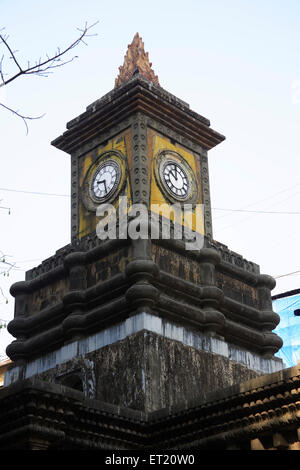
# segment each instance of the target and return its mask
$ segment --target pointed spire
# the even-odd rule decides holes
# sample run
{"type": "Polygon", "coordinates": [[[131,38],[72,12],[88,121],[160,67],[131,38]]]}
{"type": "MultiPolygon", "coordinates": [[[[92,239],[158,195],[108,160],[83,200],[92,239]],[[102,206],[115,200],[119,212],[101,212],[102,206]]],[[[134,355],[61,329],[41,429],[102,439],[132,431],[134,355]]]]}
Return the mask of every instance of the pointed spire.
{"type": "Polygon", "coordinates": [[[149,57],[148,52],[146,53],[144,49],[144,44],[138,33],[136,33],[131,44],[128,47],[126,55],[124,57],[124,65],[119,67],[119,74],[115,81],[115,88],[119,86],[126,81],[136,74],[139,74],[156,84],[159,85],[159,81],[157,76],[152,69],[152,63],[149,62],[149,57]]]}

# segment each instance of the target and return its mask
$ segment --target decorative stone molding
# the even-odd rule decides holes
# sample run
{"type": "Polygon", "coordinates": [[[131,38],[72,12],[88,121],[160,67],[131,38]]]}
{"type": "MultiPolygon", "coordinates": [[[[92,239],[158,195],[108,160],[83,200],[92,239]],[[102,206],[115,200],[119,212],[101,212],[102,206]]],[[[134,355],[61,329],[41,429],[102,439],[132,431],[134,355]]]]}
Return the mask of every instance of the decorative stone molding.
{"type": "Polygon", "coordinates": [[[0,449],[34,449],[38,439],[40,448],[56,450],[71,449],[115,449],[122,450],[156,449],[189,451],[196,450],[299,450],[300,406],[300,381],[299,366],[289,369],[253,379],[209,394],[205,397],[182,403],[176,406],[147,413],[106,403],[102,401],[89,398],[80,392],[59,384],[50,383],[32,378],[17,382],[0,390],[0,449]]]}
{"type": "Polygon", "coordinates": [[[88,107],[87,111],[67,124],[68,130],[59,137],[52,141],[52,145],[66,152],[74,155],[79,153],[102,135],[110,132],[112,125],[117,131],[124,121],[137,112],[145,113],[148,118],[156,120],[169,131],[179,135],[183,145],[195,144],[207,150],[212,148],[223,141],[225,137],[211,128],[209,120],[189,109],[188,105],[153,83],[137,74],[136,76],[88,107]]]}
{"type": "Polygon", "coordinates": [[[146,53],[144,49],[144,44],[141,37],[136,33],[131,44],[128,45],[128,49],[124,58],[124,65],[119,67],[119,74],[115,81],[115,87],[119,86],[126,81],[136,74],[139,74],[159,86],[159,81],[157,77],[152,69],[152,63],[149,62],[149,57],[148,52],[146,53]]]}
{"type": "Polygon", "coordinates": [[[147,140],[147,129],[144,116],[140,113],[137,113],[133,118],[131,129],[132,129],[132,200],[134,204],[142,203],[148,206],[149,204],[149,182],[150,178],[148,172],[147,140]]]}

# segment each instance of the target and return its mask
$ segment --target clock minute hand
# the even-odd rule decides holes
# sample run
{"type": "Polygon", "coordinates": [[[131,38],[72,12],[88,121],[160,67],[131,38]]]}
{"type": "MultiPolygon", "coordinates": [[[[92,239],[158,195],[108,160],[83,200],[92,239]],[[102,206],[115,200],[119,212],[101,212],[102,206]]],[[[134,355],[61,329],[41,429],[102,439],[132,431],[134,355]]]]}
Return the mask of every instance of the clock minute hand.
{"type": "Polygon", "coordinates": [[[176,170],[171,170],[170,172],[176,181],[177,181],[178,177],[177,175],[177,171],[176,170]],[[172,172],[174,171],[174,173],[172,172]]]}

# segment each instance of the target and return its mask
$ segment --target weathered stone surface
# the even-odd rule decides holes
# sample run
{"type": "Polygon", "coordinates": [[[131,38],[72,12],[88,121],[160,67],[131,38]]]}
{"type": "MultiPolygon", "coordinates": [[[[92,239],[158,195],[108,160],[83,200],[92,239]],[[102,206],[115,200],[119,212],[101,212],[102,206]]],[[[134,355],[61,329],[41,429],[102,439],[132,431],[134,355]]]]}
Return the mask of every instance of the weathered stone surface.
{"type": "Polygon", "coordinates": [[[112,404],[147,412],[172,407],[198,399],[204,400],[209,393],[261,375],[242,364],[232,361],[227,357],[190,347],[179,342],[148,331],[142,331],[115,343],[109,345],[60,365],[36,376],[52,383],[61,383],[83,390],[87,396],[112,404]]]}
{"type": "Polygon", "coordinates": [[[109,240],[89,249],[84,241],[74,250],[61,257],[61,264],[51,269],[51,258],[48,262],[50,269],[39,276],[13,285],[11,291],[16,299],[15,317],[8,326],[9,331],[18,339],[6,348],[8,353],[14,360],[28,360],[55,349],[79,337],[87,336],[102,330],[140,312],[148,312],[178,324],[194,328],[200,332],[216,332],[229,343],[244,347],[264,357],[272,357],[281,346],[282,341],[273,331],[280,318],[271,308],[270,298],[271,278],[222,260],[218,250],[207,240],[204,248],[198,252],[186,252],[183,240],[155,240],[109,240]]]}
{"type": "Polygon", "coordinates": [[[248,450],[252,449],[271,450],[299,450],[300,406],[300,381],[299,366],[293,368],[262,376],[218,390],[188,402],[178,403],[176,407],[170,407],[147,413],[104,402],[95,398],[87,397],[85,393],[60,383],[49,383],[49,376],[41,380],[34,378],[19,381],[0,390],[0,448],[4,450],[20,450],[41,448],[52,450],[79,450],[83,449],[130,450],[147,449],[178,450],[192,452],[196,450],[248,450]]]}
{"type": "Polygon", "coordinates": [[[135,113],[140,112],[149,118],[161,123],[162,130],[165,127],[169,129],[169,133],[173,132],[181,142],[197,145],[202,149],[209,150],[223,141],[225,137],[211,128],[209,120],[190,109],[189,105],[147,79],[138,74],[87,107],[86,111],[68,123],[66,132],[51,142],[54,146],[73,155],[77,158],[87,151],[104,142],[109,136],[118,134],[121,128],[125,128],[129,125],[131,118],[135,113]]]}

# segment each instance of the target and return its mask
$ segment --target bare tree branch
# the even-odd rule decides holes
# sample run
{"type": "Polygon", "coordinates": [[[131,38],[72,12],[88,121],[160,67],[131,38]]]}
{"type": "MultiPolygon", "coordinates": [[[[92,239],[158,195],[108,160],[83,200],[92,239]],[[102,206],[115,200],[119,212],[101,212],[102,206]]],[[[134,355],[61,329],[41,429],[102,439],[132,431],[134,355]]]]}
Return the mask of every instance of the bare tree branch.
{"type": "Polygon", "coordinates": [[[0,103],[0,106],[11,112],[22,119],[25,125],[26,129],[26,134],[28,134],[28,127],[27,120],[33,120],[42,118],[44,115],[34,117],[32,116],[25,116],[21,114],[17,111],[7,106],[2,103],[0,103]]]}
{"type": "MultiPolygon", "coordinates": [[[[71,44],[68,47],[61,51],[58,46],[57,51],[53,56],[49,57],[47,53],[46,59],[42,61],[41,58],[32,67],[28,61],[27,64],[27,68],[22,68],[17,59],[14,50],[13,52],[7,41],[7,37],[4,37],[3,34],[0,34],[0,39],[6,47],[10,53],[10,58],[12,58],[19,70],[16,74],[10,77],[3,82],[2,86],[8,84],[14,80],[22,75],[31,74],[39,74],[47,70],[64,65],[74,60],[78,56],[75,56],[69,60],[58,64],[56,63],[60,61],[62,56],[66,54],[77,46],[81,42],[87,45],[83,40],[84,37],[90,37],[95,35],[88,34],[88,31],[95,26],[98,22],[88,26],[86,22],[84,29],[77,28],[81,33],[79,37],[71,44]]],[[[1,75],[4,75],[2,68],[1,70],[1,75]]]]}
{"type": "MultiPolygon", "coordinates": [[[[97,22],[89,26],[86,22],[83,29],[77,28],[80,33],[80,36],[68,46],[62,50],[58,47],[54,55],[50,56],[46,53],[46,58],[42,60],[41,58],[32,65],[27,59],[27,66],[23,68],[16,56],[17,51],[14,51],[11,47],[8,41],[9,36],[3,34],[4,27],[0,31],[0,47],[2,44],[9,53],[9,58],[12,59],[18,71],[7,78],[4,69],[4,64],[5,54],[2,55],[0,61],[0,75],[2,82],[0,86],[1,87],[9,84],[21,76],[30,75],[36,75],[42,77],[48,77],[49,73],[53,73],[53,69],[63,66],[71,62],[79,56],[74,56],[67,60],[62,60],[62,57],[69,53],[72,50],[81,43],[88,45],[83,39],[97,35],[88,33],[98,22],[97,22]]],[[[30,116],[26,116],[4,104],[0,102],[0,106],[11,112],[22,119],[26,127],[26,132],[28,135],[28,126],[27,121],[29,120],[40,119],[43,115],[35,117],[30,116]]]]}

